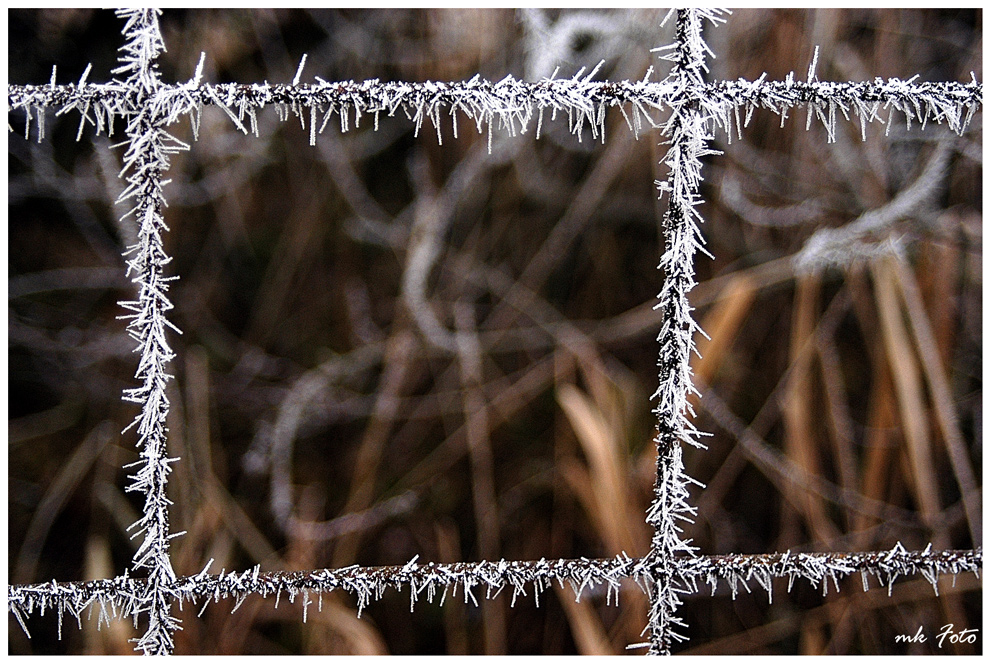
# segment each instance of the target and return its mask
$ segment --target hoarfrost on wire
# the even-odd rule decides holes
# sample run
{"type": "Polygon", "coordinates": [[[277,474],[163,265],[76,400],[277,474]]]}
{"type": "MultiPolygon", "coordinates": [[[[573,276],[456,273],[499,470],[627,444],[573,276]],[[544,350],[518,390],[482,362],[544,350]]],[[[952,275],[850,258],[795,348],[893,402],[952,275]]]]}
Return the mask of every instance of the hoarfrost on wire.
{"type": "MultiPolygon", "coordinates": [[[[686,626],[676,613],[686,589],[676,570],[676,557],[681,553],[693,558],[695,548],[682,538],[682,522],[692,522],[697,510],[690,504],[688,485],[696,482],[684,473],[682,443],[703,448],[698,439],[701,435],[690,422],[688,396],[695,392],[692,381],[690,364],[695,332],[700,330],[692,316],[687,294],[694,288],[694,256],[704,243],[699,226],[703,221],[696,208],[700,204],[701,158],[715,152],[707,148],[712,118],[718,109],[710,107],[705,91],[706,55],[712,53],[702,38],[703,20],[718,25],[727,9],[677,10],[674,43],[655,50],[674,65],[666,81],[680,93],[671,103],[670,118],[659,128],[669,147],[662,162],[670,168],[666,182],[656,182],[660,195],[669,197],[662,224],[665,248],[658,267],[663,273],[663,286],[654,309],[661,311],[662,326],[659,335],[659,385],[652,397],[657,400],[657,470],[653,500],[645,519],[654,529],[650,553],[643,561],[644,573],[655,579],[648,622],[643,634],[649,631],[651,654],[669,654],[673,642],[687,639],[674,628],[686,626]]],[[[671,10],[664,19],[665,24],[676,11],[671,10]]]]}
{"type": "MultiPolygon", "coordinates": [[[[571,132],[580,140],[587,128],[594,139],[604,139],[606,109],[617,106],[630,129],[637,133],[660,126],[660,114],[678,104],[688,89],[670,78],[651,83],[652,67],[641,81],[593,81],[600,64],[587,73],[583,69],[571,78],[545,78],[537,82],[522,82],[509,75],[495,83],[477,76],[466,82],[383,82],[379,80],[329,82],[317,76],[313,84],[211,84],[201,82],[202,58],[195,76],[183,85],[167,85],[144,73],[138,83],[145,88],[154,80],[156,92],[152,102],[167,125],[188,114],[196,136],[203,106],[219,106],[241,132],[258,134],[257,112],[272,105],[283,121],[295,116],[314,142],[336,114],[342,132],[371,115],[376,128],[382,114],[391,117],[401,113],[415,124],[417,135],[428,119],[442,144],[444,116],[449,117],[451,135],[457,138],[459,113],[475,124],[478,133],[500,129],[514,135],[534,130],[538,138],[543,121],[566,115],[571,132]]],[[[944,123],[954,132],[963,133],[982,102],[982,87],[973,74],[969,83],[882,79],[855,84],[807,80],[767,81],[765,74],[756,80],[704,82],[699,73],[708,70],[703,59],[692,67],[700,75],[689,82],[694,96],[705,101],[705,115],[731,138],[733,131],[739,136],[757,108],[771,110],[785,120],[791,108],[806,108],[808,129],[814,117],[825,127],[829,141],[834,141],[837,116],[860,121],[864,140],[866,123],[881,122],[888,133],[898,114],[903,115],[909,129],[914,122],[924,128],[929,122],[944,123]]],[[[8,111],[24,110],[26,138],[36,117],[38,141],[44,138],[44,110],[55,107],[57,116],[76,110],[80,116],[79,136],[88,123],[98,132],[112,135],[115,117],[131,115],[129,83],[117,80],[107,84],[87,83],[85,74],[78,84],[55,85],[55,69],[48,85],[16,85],[8,87],[8,111]]],[[[131,72],[148,57],[131,53],[115,73],[131,72]]],[[[696,31],[684,34],[695,42],[691,51],[702,56],[709,50],[696,31]]],[[[698,17],[723,22],[718,10],[702,10],[698,17]]],[[[660,56],[669,61],[677,52],[660,56]]]]}
{"type": "MultiPolygon", "coordinates": [[[[61,617],[97,611],[98,626],[109,619],[147,615],[148,627],[136,646],[146,653],[171,653],[178,620],[170,614],[172,602],[236,599],[235,610],[249,594],[301,597],[306,615],[311,595],[341,589],[356,595],[359,612],[389,589],[410,588],[410,608],[419,597],[458,596],[476,602],[475,590],[483,587],[488,598],[511,586],[513,603],[530,589],[537,604],[552,580],[572,586],[577,596],[604,588],[607,601],[616,600],[622,580],[631,579],[652,596],[649,623],[651,653],[668,653],[683,621],[675,615],[683,594],[724,581],[734,594],[754,582],[772,595],[772,578],[805,579],[826,592],[843,578],[860,572],[866,590],[870,574],[889,589],[899,576],[921,574],[936,588],[939,574],[979,573],[983,551],[907,552],[899,544],[886,553],[817,553],[699,557],[680,526],[695,516],[687,486],[698,483],[683,473],[682,444],[702,447],[690,416],[689,394],[695,393],[689,364],[697,328],[687,299],[695,281],[693,255],[704,248],[699,211],[702,157],[719,153],[706,147],[716,129],[740,137],[758,107],[779,114],[782,125],[793,108],[805,108],[807,129],[816,118],[834,142],[838,116],[857,121],[864,141],[867,123],[881,122],[888,132],[898,115],[924,128],[933,121],[961,135],[982,103],[982,87],[973,75],[970,83],[931,83],[894,79],[857,83],[820,82],[816,77],[817,48],[806,81],[767,79],[705,82],[706,58],[714,55],[702,38],[703,23],[724,24],[727,9],[671,10],[664,22],[676,15],[675,43],[656,49],[674,68],[663,81],[651,82],[652,67],[641,81],[595,81],[601,65],[562,80],[554,75],[531,84],[508,76],[494,83],[477,76],[462,83],[355,81],[300,83],[307,58],[302,59],[291,84],[211,84],[202,82],[205,53],[188,83],[170,86],[159,79],[156,60],[165,49],[158,24],[158,10],[118,10],[125,22],[116,79],[104,84],[89,83],[90,66],[76,84],[58,85],[54,66],[48,85],[8,86],[7,110],[25,112],[25,139],[35,121],[37,140],[44,139],[46,111],[79,113],[78,140],[88,125],[112,137],[117,119],[126,121],[122,175],[128,184],[118,201],[132,206],[123,218],[137,223],[139,242],[126,250],[127,269],[139,291],[136,301],[121,302],[140,356],[136,373],[140,386],[125,391],[123,398],[142,407],[134,421],[141,457],[128,490],[145,494],[144,514],[131,528],[144,537],[133,560],[133,570],[145,569],[147,578],[122,577],[85,583],[49,583],[8,587],[8,608],[27,633],[26,616],[54,609],[61,617]],[[657,402],[659,456],[654,498],[646,517],[655,530],[650,554],[641,559],[509,561],[420,565],[415,558],[402,567],[349,568],[295,573],[225,572],[177,578],[170,563],[167,481],[173,459],[166,456],[168,364],[173,357],[166,331],[180,332],[165,316],[173,308],[166,295],[173,277],[164,273],[170,260],[162,246],[165,175],[171,155],[190,148],[167,131],[168,126],[188,115],[196,138],[204,106],[219,106],[241,132],[258,134],[258,112],[272,105],[283,121],[295,117],[314,143],[336,114],[343,133],[371,115],[376,129],[381,116],[405,115],[419,133],[428,119],[441,143],[447,117],[455,139],[461,115],[490,139],[495,128],[513,135],[534,131],[538,139],[544,121],[566,117],[571,133],[604,141],[606,110],[616,106],[634,134],[658,127],[669,148],[663,160],[671,175],[656,188],[669,202],[664,219],[665,249],[659,265],[665,277],[656,308],[662,311],[657,402]]],[[[864,216],[842,240],[851,241],[897,214],[925,192],[907,190],[884,215],[864,216]]],[[[806,264],[826,264],[836,241],[812,255],[813,242],[803,254],[806,264]]]]}
{"type": "MultiPolygon", "coordinates": [[[[539,606],[539,596],[550,588],[549,581],[571,586],[579,600],[585,593],[605,593],[607,601],[617,600],[624,580],[632,580],[646,592],[656,591],[654,578],[642,569],[642,561],[621,554],[609,559],[510,561],[440,564],[419,564],[415,559],[400,567],[351,567],[302,572],[260,572],[260,567],[211,575],[206,567],[199,574],[176,579],[170,592],[179,602],[208,603],[234,598],[234,611],[248,595],[287,597],[292,604],[297,597],[342,590],[356,597],[359,612],[390,590],[410,590],[411,607],[422,597],[431,603],[439,596],[442,605],[449,594],[466,602],[475,597],[474,589],[483,588],[487,597],[511,587],[511,603],[530,597],[539,606]]],[[[751,581],[764,588],[772,601],[771,579],[787,577],[789,586],[799,579],[821,587],[824,594],[845,578],[860,574],[866,591],[870,575],[890,591],[896,579],[920,575],[936,589],[939,577],[973,572],[978,578],[982,563],[982,551],[907,551],[898,543],[889,551],[862,553],[780,553],[768,555],[676,556],[673,570],[679,585],[698,593],[700,585],[708,585],[713,594],[721,583],[735,595],[740,587],[750,592],[751,581]]],[[[111,580],[12,586],[8,594],[9,609],[27,633],[25,618],[30,614],[54,611],[61,615],[68,613],[79,622],[84,614],[90,619],[95,611],[99,625],[112,619],[134,617],[142,610],[140,600],[149,581],[125,575],[111,580]]]]}
{"type": "Polygon", "coordinates": [[[123,399],[141,405],[141,410],[129,428],[136,425],[141,460],[132,465],[139,467],[126,490],[144,493],[145,501],[142,517],[130,527],[144,538],[133,558],[133,570],[147,569],[148,581],[142,592],[134,594],[134,614],[147,613],[148,628],[138,640],[135,647],[149,654],[170,653],[173,649],[172,635],[180,623],[171,613],[176,578],[169,555],[170,527],[166,487],[172,461],[166,450],[169,401],[165,391],[171,376],[166,368],[174,355],[166,338],[166,328],[179,331],[165,316],[173,307],[167,297],[170,282],[176,278],[163,275],[171,258],[163,251],[162,232],[167,230],[162,212],[166,204],[162,189],[167,182],[161,177],[169,169],[169,155],[189,148],[163,129],[170,120],[168,111],[157,103],[160,84],[155,61],[164,48],[155,10],[119,10],[117,15],[126,20],[120,66],[112,73],[128,75],[122,84],[128,93],[122,101],[132,108],[127,118],[127,141],[121,174],[129,182],[116,203],[132,200],[132,209],[121,218],[121,223],[131,216],[138,226],[138,243],[126,249],[127,272],[139,289],[137,301],[119,302],[132,313],[120,317],[129,320],[127,331],[137,343],[140,356],[135,377],[142,382],[141,386],[125,390],[123,399]]]}

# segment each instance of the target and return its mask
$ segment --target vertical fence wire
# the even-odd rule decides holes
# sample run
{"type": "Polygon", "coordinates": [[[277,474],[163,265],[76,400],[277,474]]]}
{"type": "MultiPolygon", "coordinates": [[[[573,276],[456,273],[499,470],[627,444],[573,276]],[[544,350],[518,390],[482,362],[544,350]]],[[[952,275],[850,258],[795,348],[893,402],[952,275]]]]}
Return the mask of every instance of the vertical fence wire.
{"type": "Polygon", "coordinates": [[[138,345],[140,356],[136,377],[143,384],[125,391],[123,399],[141,405],[141,411],[129,428],[136,425],[141,460],[127,490],[145,493],[143,515],[131,528],[144,537],[133,558],[132,570],[146,569],[148,576],[136,613],[147,613],[148,627],[135,646],[146,654],[171,654],[174,648],[173,635],[179,621],[172,614],[171,588],[176,579],[169,555],[170,526],[166,488],[172,460],[168,457],[166,419],[170,405],[166,392],[169,379],[168,365],[174,356],[166,338],[167,328],[178,331],[165,317],[172,306],[166,294],[173,277],[165,276],[165,266],[171,261],[163,248],[162,233],[168,231],[163,218],[165,174],[169,167],[168,155],[183,148],[164,130],[167,119],[156,102],[160,94],[160,84],[155,61],[164,48],[156,10],[119,11],[126,22],[123,33],[127,41],[121,50],[121,65],[113,73],[124,74],[132,114],[127,119],[128,141],[123,170],[129,183],[117,203],[133,200],[133,208],[124,216],[137,224],[138,243],[126,249],[127,269],[138,289],[138,300],[120,303],[132,313],[121,317],[129,320],[128,332],[138,345]]]}
{"type": "Polygon", "coordinates": [[[657,463],[653,502],[646,518],[654,530],[648,564],[655,582],[649,618],[650,654],[669,654],[673,640],[682,641],[686,638],[673,630],[684,622],[675,615],[684,589],[675,582],[675,555],[694,555],[695,548],[682,538],[682,523],[691,522],[697,510],[690,504],[689,484],[698,484],[685,473],[682,444],[704,448],[698,438],[702,435],[691,422],[688,398],[694,392],[690,363],[695,350],[695,333],[701,331],[691,314],[688,296],[695,285],[695,255],[704,248],[700,225],[704,221],[699,212],[702,157],[715,152],[707,148],[712,117],[704,102],[706,46],[702,37],[704,19],[718,24],[722,10],[676,10],[675,43],[660,50],[672,51],[663,57],[674,64],[668,77],[679,97],[671,104],[671,116],[661,128],[669,146],[663,161],[669,171],[666,181],[657,183],[658,191],[669,199],[662,223],[664,250],[659,266],[664,281],[655,307],[663,321],[659,337],[659,385],[653,396],[657,401],[657,463]]]}

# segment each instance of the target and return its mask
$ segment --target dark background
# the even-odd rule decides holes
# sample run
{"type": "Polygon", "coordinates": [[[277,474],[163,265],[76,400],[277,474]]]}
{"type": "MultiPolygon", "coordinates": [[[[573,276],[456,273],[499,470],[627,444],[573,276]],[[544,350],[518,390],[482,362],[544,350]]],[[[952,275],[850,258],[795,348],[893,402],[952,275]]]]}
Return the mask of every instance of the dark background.
{"type": "MultiPolygon", "coordinates": [[[[656,131],[633,137],[619,111],[609,112],[605,142],[571,136],[563,119],[544,123],[541,139],[496,132],[493,148],[461,117],[456,141],[445,116],[442,148],[429,124],[416,139],[406,118],[369,118],[342,135],[334,118],[313,149],[295,117],[281,124],[274,109],[262,112],[258,137],[240,135],[220,109],[206,108],[193,150],[174,157],[166,190],[175,322],[170,455],[181,456],[170,482],[175,572],[260,567],[265,570],[438,561],[644,554],[651,534],[643,523],[653,478],[651,393],[655,390],[658,320],[649,308],[660,288],[657,180],[665,177],[656,131]],[[417,307],[470,341],[456,354],[436,346],[409,312],[417,307]],[[433,270],[415,267],[411,227],[434,220],[438,253],[433,270]],[[273,439],[277,485],[288,492],[291,516],[270,506],[273,439]],[[304,521],[332,521],[321,536],[305,536],[304,521]],[[420,274],[420,300],[403,275],[420,274]]],[[[836,144],[798,109],[781,130],[779,116],[758,110],[740,140],[715,133],[722,156],[708,159],[702,192],[708,257],[697,258],[696,315],[711,338],[693,369],[711,390],[696,407],[709,450],[686,453],[687,472],[709,486],[693,493],[699,516],[685,533],[704,554],[863,550],[976,547],[939,418],[948,419],[980,486],[982,454],[982,113],[954,146],[947,176],[925,207],[870,240],[902,237],[907,263],[883,258],[813,277],[796,275],[790,259],[817,228],[841,226],[886,203],[923,171],[944,128],[872,124],[863,143],[858,121],[840,122],[836,144]],[[755,465],[726,425],[725,410],[807,472],[896,508],[883,517],[860,513],[782,477],[780,460],[755,465]],[[935,356],[943,370],[926,374],[921,359],[935,356]],[[948,409],[933,396],[941,385],[951,396],[948,409]]],[[[48,113],[46,140],[23,140],[23,113],[9,118],[9,577],[11,584],[110,577],[126,570],[137,543],[125,531],[142,507],[121,466],[135,460],[134,433],[119,434],[137,412],[119,396],[133,381],[136,359],[116,302],[133,298],[120,254],[135,232],[119,222],[120,122],[113,137],[77,136],[78,116],[48,113]]],[[[303,52],[309,54],[302,80],[460,80],[573,75],[606,59],[597,79],[661,79],[669,67],[648,50],[671,41],[671,24],[659,29],[664,10],[522,12],[521,10],[166,10],[162,79],[185,82],[206,51],[206,81],[291,82],[303,52]]],[[[176,653],[619,653],[644,638],[646,599],[630,584],[616,608],[596,593],[575,604],[568,589],[509,605],[507,596],[465,607],[461,595],[408,611],[408,595],[391,592],[356,619],[352,597],[333,593],[303,626],[300,605],[252,598],[231,615],[232,604],[182,610],[176,653]]],[[[772,604],[756,583],[733,600],[726,587],[689,597],[680,612],[691,639],[677,650],[694,653],[975,653],[983,646],[937,646],[937,631],[981,626],[980,582],[971,576],[941,580],[939,598],[921,578],[864,593],[857,577],[836,591],[777,581],[772,604]],[[929,637],[925,644],[895,644],[920,626],[929,637]]],[[[868,80],[875,76],[966,81],[983,76],[981,10],[740,10],[710,35],[712,79],[805,77],[816,43],[821,80],[868,80]]],[[[109,80],[123,23],[107,10],[9,10],[9,82],[24,83],[75,82],[91,62],[90,82],[109,80]]],[[[31,640],[9,619],[9,653],[129,653],[131,623],[63,625],[49,615],[30,619],[31,640]]],[[[185,119],[171,129],[179,139],[193,141],[185,119]]]]}

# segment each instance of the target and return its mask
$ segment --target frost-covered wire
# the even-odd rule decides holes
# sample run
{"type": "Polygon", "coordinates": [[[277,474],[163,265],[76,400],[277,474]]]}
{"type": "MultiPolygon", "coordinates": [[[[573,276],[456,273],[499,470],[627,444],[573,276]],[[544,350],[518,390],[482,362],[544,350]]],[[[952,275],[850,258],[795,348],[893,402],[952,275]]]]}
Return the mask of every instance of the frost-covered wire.
{"type": "Polygon", "coordinates": [[[822,553],[780,553],[764,555],[727,555],[695,557],[678,565],[678,572],[695,593],[699,590],[698,584],[708,584],[713,595],[720,581],[730,588],[734,599],[740,587],[749,592],[749,583],[754,581],[766,590],[772,603],[771,581],[775,578],[788,578],[788,592],[796,580],[801,579],[808,582],[814,587],[821,587],[823,595],[827,595],[830,586],[839,591],[839,580],[859,573],[865,591],[870,590],[870,578],[890,592],[898,578],[920,575],[931,584],[936,595],[938,594],[938,579],[942,576],[956,577],[959,573],[972,572],[978,577],[982,566],[982,549],[966,550],[933,551],[930,544],[924,551],[908,551],[898,542],[890,551],[855,553],[838,552],[822,553]]]}
{"type": "MultiPolygon", "coordinates": [[[[826,129],[830,141],[834,140],[837,117],[859,120],[864,137],[866,123],[877,121],[887,124],[887,132],[900,114],[908,124],[946,123],[955,133],[962,133],[982,103],[982,85],[974,78],[969,83],[882,79],[858,83],[788,80],[767,82],[765,75],[753,81],[694,81],[690,88],[679,87],[671,78],[660,81],[594,81],[597,69],[568,78],[545,78],[537,82],[525,82],[508,75],[496,83],[477,76],[466,82],[326,81],[318,77],[313,84],[201,84],[196,76],[184,85],[159,85],[158,105],[171,119],[189,113],[196,130],[203,106],[220,106],[242,132],[258,133],[258,111],[273,105],[284,121],[293,116],[309,131],[312,143],[335,116],[342,132],[371,117],[376,127],[381,117],[401,114],[414,122],[418,133],[428,120],[441,138],[447,129],[455,139],[459,131],[458,116],[465,116],[479,131],[501,129],[514,135],[535,129],[538,136],[544,121],[566,115],[570,129],[580,140],[586,128],[596,140],[603,136],[605,111],[616,106],[636,133],[656,126],[656,116],[689,89],[711,112],[716,126],[730,134],[740,134],[758,108],[772,110],[785,121],[791,108],[806,108],[808,127],[817,118],[826,129]]],[[[8,111],[21,110],[26,114],[26,133],[33,121],[39,122],[38,140],[43,137],[43,109],[55,108],[60,115],[72,110],[80,112],[81,126],[92,124],[98,132],[112,132],[112,119],[121,113],[129,92],[119,80],[108,84],[54,85],[8,86],[8,111]]],[[[703,10],[708,20],[718,20],[716,10],[703,10]]],[[[703,59],[696,69],[705,72],[703,59]]]]}
{"type": "Polygon", "coordinates": [[[169,408],[166,386],[171,377],[166,367],[174,355],[167,340],[167,329],[178,330],[165,316],[173,308],[166,295],[171,281],[177,278],[165,276],[165,267],[172,259],[165,253],[161,234],[167,230],[163,215],[165,200],[162,192],[171,154],[188,148],[165,131],[169,113],[157,102],[159,82],[155,60],[164,49],[155,10],[120,10],[117,15],[126,20],[120,66],[113,73],[127,75],[125,83],[130,93],[122,112],[129,112],[123,168],[128,184],[117,202],[132,201],[132,208],[120,221],[132,217],[138,226],[138,243],[126,249],[127,269],[139,291],[137,301],[119,302],[128,311],[128,332],[138,344],[139,360],[136,376],[141,386],[125,390],[123,399],[141,405],[141,411],[129,427],[136,426],[141,459],[132,465],[138,467],[127,490],[144,493],[145,501],[141,518],[131,528],[144,538],[133,558],[133,570],[146,569],[149,578],[144,590],[133,597],[137,613],[147,613],[148,627],[135,646],[147,654],[172,653],[172,634],[178,627],[178,619],[171,615],[174,575],[169,554],[170,528],[166,487],[173,460],[168,457],[166,420],[169,408]]]}
{"type": "MultiPolygon", "coordinates": [[[[724,581],[734,590],[752,580],[769,589],[772,577],[801,578],[826,587],[856,572],[889,587],[900,576],[921,574],[937,588],[938,575],[980,571],[983,551],[909,552],[899,546],[883,553],[824,553],[702,557],[682,536],[681,524],[693,517],[681,445],[701,446],[687,398],[694,390],[690,368],[696,330],[687,296],[695,284],[693,258],[703,248],[698,207],[702,161],[715,128],[740,134],[757,108],[770,109],[785,121],[791,108],[807,109],[806,127],[817,118],[834,141],[838,116],[858,120],[864,140],[868,121],[890,125],[902,114],[907,124],[945,123],[953,132],[962,133],[982,103],[981,83],[923,83],[893,79],[859,83],[821,82],[810,67],[808,80],[706,82],[708,48],[701,35],[704,22],[723,23],[724,9],[678,10],[675,43],[659,50],[675,67],[664,81],[595,81],[599,68],[569,78],[524,82],[509,76],[495,83],[476,76],[463,83],[354,81],[300,84],[305,57],[291,85],[202,83],[203,58],[189,82],[171,86],[158,79],[156,60],[164,48],[155,10],[119,10],[125,23],[118,78],[106,84],[89,84],[89,66],[76,84],[57,85],[55,69],[48,85],[8,86],[7,110],[24,112],[26,138],[35,122],[38,141],[44,138],[45,111],[79,114],[79,138],[87,125],[111,136],[118,118],[127,122],[123,172],[128,184],[118,201],[133,205],[124,218],[136,220],[138,241],[127,250],[128,273],[139,288],[137,301],[123,303],[140,356],[136,377],[142,385],[125,391],[124,399],[142,405],[135,420],[141,457],[129,489],[145,494],[144,514],[134,526],[144,538],[133,560],[133,571],[147,571],[145,579],[128,576],[85,583],[50,583],[8,586],[8,608],[26,630],[26,617],[50,610],[80,618],[84,610],[99,608],[98,619],[147,616],[149,626],[136,645],[146,653],[170,653],[178,620],[170,614],[173,600],[209,603],[227,597],[286,595],[290,600],[339,589],[355,594],[360,610],[391,588],[411,588],[410,598],[456,595],[471,601],[512,587],[514,600],[531,592],[536,601],[552,580],[571,583],[577,593],[603,585],[611,598],[624,578],[632,578],[651,594],[650,653],[669,653],[681,620],[675,615],[682,595],[724,581]],[[241,132],[258,134],[258,112],[273,105],[282,120],[298,119],[313,144],[333,119],[343,132],[366,121],[403,114],[419,131],[428,120],[441,141],[447,126],[455,138],[464,117],[480,132],[502,130],[514,136],[566,116],[569,129],[580,140],[585,132],[603,140],[606,110],[617,107],[634,133],[659,126],[669,149],[663,160],[671,174],[656,186],[669,203],[664,219],[663,285],[656,308],[661,311],[659,386],[656,392],[658,472],[647,520],[655,529],[650,553],[643,559],[506,561],[421,565],[414,559],[402,567],[350,568],[291,573],[250,571],[176,577],[170,563],[167,482],[171,462],[166,453],[167,367],[173,355],[167,339],[169,300],[168,258],[162,245],[165,174],[172,154],[188,148],[165,129],[188,114],[196,135],[204,106],[219,106],[241,132]]],[[[327,380],[314,375],[279,416],[271,452],[288,450],[306,404],[327,380]]],[[[273,510],[281,523],[292,520],[288,455],[273,463],[273,510]]],[[[892,202],[898,212],[924,197],[924,190],[911,188],[892,202]]],[[[873,217],[861,226],[877,227],[873,217]]]]}
{"type": "Polygon", "coordinates": [[[862,139],[866,140],[866,125],[875,121],[885,124],[887,134],[900,114],[909,128],[916,123],[924,130],[928,123],[946,124],[953,132],[960,134],[965,130],[982,103],[982,87],[973,74],[970,83],[948,82],[916,82],[917,76],[905,81],[896,78],[886,79],[877,78],[868,82],[835,82],[794,80],[793,73],[783,81],[767,81],[764,75],[755,80],[720,81],[710,84],[706,91],[706,97],[721,108],[721,113],[714,118],[730,137],[734,127],[738,135],[748,123],[757,107],[767,109],[781,116],[781,125],[785,122],[791,109],[806,108],[805,128],[810,128],[813,119],[819,120],[826,129],[828,142],[834,142],[837,122],[840,115],[846,120],[858,119],[862,139]]]}
{"type": "Polygon", "coordinates": [[[682,522],[691,522],[696,510],[690,503],[688,485],[697,483],[684,473],[682,443],[700,447],[699,434],[688,417],[692,414],[687,398],[695,391],[691,379],[690,358],[695,349],[694,335],[699,329],[692,316],[688,295],[695,285],[694,256],[704,246],[699,227],[703,220],[696,208],[700,204],[701,158],[714,152],[706,146],[710,138],[711,114],[703,98],[705,62],[708,49],[702,38],[702,21],[721,22],[723,10],[678,10],[675,43],[657,50],[670,52],[662,57],[675,64],[666,81],[682,94],[672,105],[670,118],[660,129],[670,145],[663,162],[669,169],[667,181],[656,183],[661,196],[668,196],[668,206],[662,224],[665,247],[660,263],[664,281],[655,309],[660,311],[663,322],[659,337],[659,385],[652,397],[658,401],[654,411],[658,418],[656,442],[658,453],[654,497],[647,513],[647,521],[654,529],[650,553],[643,563],[656,584],[652,598],[648,625],[651,654],[669,654],[673,641],[686,639],[674,628],[685,624],[676,614],[684,588],[679,585],[674,569],[674,557],[679,554],[693,555],[695,549],[682,536],[682,522]]]}
{"type": "MultiPolygon", "coordinates": [[[[607,603],[618,602],[623,580],[631,580],[644,591],[656,591],[654,576],[644,572],[643,560],[620,554],[613,558],[462,562],[444,564],[420,563],[415,558],[404,565],[383,567],[351,567],[292,572],[260,572],[258,566],[242,572],[208,573],[208,567],[196,575],[176,579],[171,589],[176,599],[206,606],[211,602],[234,598],[233,611],[249,596],[275,597],[276,601],[302,599],[305,615],[315,596],[318,610],[323,594],[341,589],[355,597],[359,613],[390,591],[410,591],[410,610],[422,597],[429,601],[459,600],[473,605],[511,589],[511,603],[530,599],[539,607],[541,595],[555,582],[572,587],[578,601],[587,593],[605,594],[607,603]]],[[[952,551],[907,551],[898,543],[891,550],[861,553],[779,553],[763,555],[677,556],[670,570],[685,590],[697,594],[706,585],[713,593],[721,583],[736,594],[741,587],[749,593],[751,583],[763,587],[772,602],[772,579],[787,578],[790,586],[801,579],[826,593],[843,579],[859,573],[865,592],[874,583],[889,590],[898,579],[920,575],[930,583],[937,595],[939,577],[973,573],[978,577],[982,566],[982,550],[952,551]]],[[[140,612],[140,598],[147,590],[148,580],[124,576],[109,580],[12,586],[8,593],[8,608],[27,633],[27,617],[52,611],[58,613],[60,626],[66,612],[80,624],[83,616],[95,613],[100,624],[115,618],[131,618],[140,612]]]]}
{"type": "MultiPolygon", "coordinates": [[[[156,104],[172,118],[189,113],[195,129],[203,106],[216,106],[224,110],[237,128],[246,133],[258,133],[258,112],[265,107],[275,107],[283,121],[294,116],[310,133],[312,144],[335,116],[342,132],[371,120],[377,128],[380,118],[401,114],[415,123],[417,134],[429,120],[441,141],[446,130],[456,139],[464,116],[479,132],[500,129],[512,135],[535,130],[538,137],[544,121],[567,117],[569,129],[580,139],[587,128],[595,139],[603,138],[605,110],[619,106],[630,128],[638,133],[656,125],[655,117],[677,93],[670,85],[647,80],[609,82],[593,81],[596,69],[570,78],[523,82],[509,75],[496,83],[477,76],[466,82],[382,82],[378,80],[329,82],[318,78],[316,84],[189,84],[177,86],[160,85],[156,104]]],[[[7,111],[20,110],[27,114],[29,131],[31,117],[40,117],[45,108],[58,108],[58,115],[73,109],[80,112],[83,122],[93,124],[99,132],[112,130],[112,119],[121,113],[128,93],[122,83],[94,86],[9,86],[7,111]]]]}
{"type": "Polygon", "coordinates": [[[381,117],[402,114],[414,123],[418,134],[427,120],[432,124],[441,143],[446,130],[456,139],[465,115],[479,132],[501,129],[513,135],[535,129],[538,137],[544,121],[566,115],[570,131],[580,140],[586,128],[596,140],[603,136],[605,111],[612,106],[629,107],[629,113],[623,110],[630,127],[637,132],[654,125],[653,114],[665,108],[675,91],[668,85],[647,80],[610,82],[593,81],[597,68],[588,73],[581,71],[572,78],[547,79],[534,83],[519,81],[510,75],[495,83],[477,76],[466,82],[382,82],[378,80],[329,82],[317,78],[317,83],[305,85],[236,84],[204,85],[186,92],[195,104],[221,106],[239,129],[255,131],[257,111],[267,106],[275,106],[283,118],[294,117],[310,132],[311,143],[336,114],[342,132],[370,117],[376,128],[381,117]]]}

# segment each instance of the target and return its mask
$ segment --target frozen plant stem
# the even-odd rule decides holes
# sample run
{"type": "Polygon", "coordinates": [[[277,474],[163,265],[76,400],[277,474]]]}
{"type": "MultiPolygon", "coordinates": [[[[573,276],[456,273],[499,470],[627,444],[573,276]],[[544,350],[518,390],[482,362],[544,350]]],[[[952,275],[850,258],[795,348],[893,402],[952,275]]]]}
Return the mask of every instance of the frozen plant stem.
{"type": "Polygon", "coordinates": [[[120,304],[134,313],[122,317],[129,319],[128,332],[137,341],[140,358],[136,376],[143,384],[125,391],[122,399],[140,404],[141,411],[129,428],[136,425],[141,459],[134,464],[138,467],[127,490],[145,493],[143,515],[132,527],[145,538],[132,559],[133,571],[146,570],[149,581],[136,599],[136,613],[147,613],[148,627],[135,646],[146,654],[171,654],[174,645],[172,636],[180,621],[170,614],[175,577],[169,557],[169,519],[166,489],[170,460],[166,453],[166,419],[170,405],[165,391],[170,376],[165,368],[174,356],[166,340],[166,325],[178,331],[164,316],[172,307],[166,295],[171,277],[164,277],[164,267],[170,260],[163,248],[162,232],[167,230],[163,218],[164,198],[162,177],[169,167],[168,155],[184,148],[165,131],[167,117],[159,111],[160,84],[155,60],[164,49],[156,10],[118,10],[118,15],[128,21],[123,31],[127,41],[121,50],[121,65],[112,73],[125,75],[132,110],[128,118],[126,147],[122,175],[126,174],[128,185],[117,201],[133,200],[133,207],[123,218],[133,217],[138,226],[138,243],[126,249],[128,273],[138,288],[138,300],[120,304]]]}
{"type": "Polygon", "coordinates": [[[658,459],[653,501],[646,520],[654,529],[651,551],[643,561],[654,582],[648,626],[650,633],[650,654],[670,654],[671,642],[686,640],[673,629],[684,624],[675,614],[686,588],[677,586],[675,556],[682,552],[694,557],[694,548],[681,538],[680,521],[690,522],[696,510],[689,503],[688,483],[696,483],[684,473],[681,443],[702,447],[698,440],[699,434],[688,418],[688,396],[693,390],[689,358],[695,349],[693,337],[698,327],[691,315],[688,294],[695,285],[693,258],[703,243],[698,224],[704,221],[695,209],[701,202],[698,193],[701,181],[701,157],[715,152],[706,148],[711,115],[704,98],[705,45],[701,36],[703,18],[719,23],[721,10],[677,10],[675,44],[657,50],[670,50],[663,58],[674,63],[668,80],[680,94],[671,104],[671,116],[661,129],[670,147],[663,162],[669,167],[668,180],[656,183],[661,195],[669,195],[668,206],[662,223],[665,248],[659,267],[663,272],[664,283],[655,309],[659,310],[663,321],[659,337],[659,386],[653,397],[658,401],[654,411],[658,417],[657,437],[658,459]]]}

